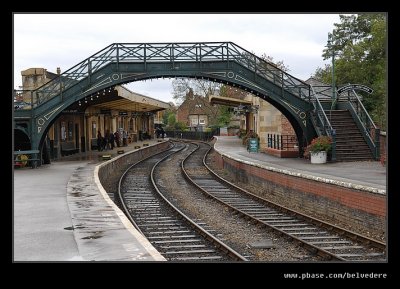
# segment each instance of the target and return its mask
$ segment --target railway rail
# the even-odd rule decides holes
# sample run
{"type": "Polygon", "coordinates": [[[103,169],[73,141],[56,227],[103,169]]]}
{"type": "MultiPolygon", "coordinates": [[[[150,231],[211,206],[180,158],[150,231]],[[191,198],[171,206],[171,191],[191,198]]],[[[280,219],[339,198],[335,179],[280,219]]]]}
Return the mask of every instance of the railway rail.
{"type": "Polygon", "coordinates": [[[181,169],[186,178],[208,196],[215,199],[229,208],[234,212],[241,215],[257,224],[270,228],[276,231],[280,234],[290,238],[298,242],[309,250],[327,259],[345,261],[386,261],[386,244],[363,236],[282,206],[251,193],[220,177],[207,165],[206,160],[208,154],[212,147],[208,144],[199,142],[195,143],[198,147],[182,161],[181,169]]]}
{"type": "Polygon", "coordinates": [[[151,156],[132,165],[124,172],[120,179],[118,187],[118,194],[123,208],[134,225],[152,244],[168,261],[246,261],[248,260],[218,239],[205,229],[201,227],[202,224],[191,219],[183,213],[168,200],[164,196],[159,189],[154,179],[154,171],[158,164],[173,154],[178,153],[188,145],[184,143],[174,142],[167,150],[151,156]]]}

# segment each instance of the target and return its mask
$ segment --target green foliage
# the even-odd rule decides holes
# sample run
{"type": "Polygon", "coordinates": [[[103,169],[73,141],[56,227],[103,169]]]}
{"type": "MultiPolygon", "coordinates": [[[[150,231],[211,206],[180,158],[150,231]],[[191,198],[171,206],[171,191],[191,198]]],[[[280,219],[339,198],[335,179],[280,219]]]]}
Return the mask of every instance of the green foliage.
{"type": "Polygon", "coordinates": [[[285,65],[283,61],[282,60],[280,61],[275,62],[273,57],[269,56],[270,55],[263,54],[259,57],[267,62],[267,63],[272,64],[277,67],[281,69],[286,72],[290,72],[289,66],[285,65]]]}
{"type": "Polygon", "coordinates": [[[308,158],[311,152],[319,152],[324,151],[328,152],[331,150],[332,146],[332,140],[330,137],[326,136],[319,136],[321,137],[314,138],[310,144],[310,145],[307,146],[304,153],[304,157],[308,158]]]}
{"type": "Polygon", "coordinates": [[[175,113],[171,112],[173,111],[168,110],[167,109],[163,115],[163,123],[164,125],[168,125],[168,120],[170,115],[175,113]]]}
{"type": "MultiPolygon", "coordinates": [[[[372,14],[362,14],[346,16],[340,15],[341,23],[336,23],[335,28],[332,33],[334,40],[330,48],[326,48],[323,52],[324,59],[330,59],[335,52],[335,71],[336,85],[339,87],[350,83],[357,84],[363,84],[371,87],[374,91],[371,95],[361,92],[363,99],[363,104],[377,125],[384,129],[386,128],[386,100],[387,96],[386,81],[386,19],[384,14],[378,13],[372,14]]],[[[315,72],[314,77],[328,84],[332,84],[332,66],[326,64],[324,68],[318,68],[315,72]]]]}
{"type": "Polygon", "coordinates": [[[217,120],[219,127],[223,127],[228,125],[231,120],[232,116],[232,114],[228,106],[220,105],[218,106],[219,110],[217,118],[217,120]]]}
{"type": "Polygon", "coordinates": [[[242,139],[242,143],[246,145],[248,145],[248,142],[250,138],[257,138],[259,143],[260,141],[260,139],[257,133],[256,133],[252,130],[250,130],[242,139]]]}
{"type": "Polygon", "coordinates": [[[176,119],[175,115],[176,114],[170,113],[168,117],[168,126],[170,127],[174,127],[176,123],[176,119]]]}
{"type": "Polygon", "coordinates": [[[177,130],[183,130],[181,131],[187,130],[187,125],[183,122],[178,121],[178,122],[175,123],[174,128],[177,130]]]}
{"type": "Polygon", "coordinates": [[[241,138],[245,137],[246,133],[246,130],[244,129],[239,129],[239,131],[237,133],[238,137],[241,138]]]}

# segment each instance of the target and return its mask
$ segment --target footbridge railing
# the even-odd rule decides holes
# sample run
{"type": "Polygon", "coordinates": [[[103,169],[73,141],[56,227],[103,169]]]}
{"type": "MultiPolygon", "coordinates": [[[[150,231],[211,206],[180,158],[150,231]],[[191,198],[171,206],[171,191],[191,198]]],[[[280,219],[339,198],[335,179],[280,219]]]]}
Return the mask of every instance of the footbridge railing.
{"type": "Polygon", "coordinates": [[[173,67],[182,62],[195,62],[200,64],[212,61],[226,62],[228,68],[232,61],[252,71],[256,77],[260,77],[268,80],[282,89],[304,100],[309,101],[310,95],[310,86],[306,83],[282,70],[276,66],[264,60],[250,52],[231,42],[203,42],[200,43],[115,43],[108,46],[79,63],[47,83],[32,92],[32,100],[31,107],[34,108],[57,96],[61,96],[62,99],[63,92],[80,82],[85,80],[89,86],[92,82],[93,74],[111,63],[115,63],[117,67],[122,63],[139,62],[144,64],[144,69],[146,70],[147,65],[153,62],[165,62],[171,63],[173,67]]]}

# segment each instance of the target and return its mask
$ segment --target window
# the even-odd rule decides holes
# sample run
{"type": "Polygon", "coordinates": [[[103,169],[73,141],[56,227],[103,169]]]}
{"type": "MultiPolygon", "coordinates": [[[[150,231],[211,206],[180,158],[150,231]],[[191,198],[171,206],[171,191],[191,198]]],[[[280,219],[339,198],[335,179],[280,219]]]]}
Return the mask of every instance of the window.
{"type": "Polygon", "coordinates": [[[205,119],[201,119],[199,120],[199,124],[200,124],[204,125],[205,123],[205,119]]]}
{"type": "Polygon", "coordinates": [[[97,136],[97,125],[95,121],[93,121],[92,124],[92,138],[96,138],[97,136]]]}
{"type": "Polygon", "coordinates": [[[198,124],[198,120],[197,116],[190,116],[190,121],[192,126],[197,125],[198,124]]]}

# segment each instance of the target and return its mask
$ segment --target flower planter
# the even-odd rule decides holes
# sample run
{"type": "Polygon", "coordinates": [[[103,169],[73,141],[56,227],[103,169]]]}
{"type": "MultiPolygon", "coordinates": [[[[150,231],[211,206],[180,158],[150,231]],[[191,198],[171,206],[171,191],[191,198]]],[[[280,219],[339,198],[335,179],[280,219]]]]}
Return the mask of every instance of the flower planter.
{"type": "Polygon", "coordinates": [[[310,152],[311,158],[311,163],[314,164],[322,164],[327,162],[327,152],[325,151],[321,151],[319,152],[310,152]]]}

